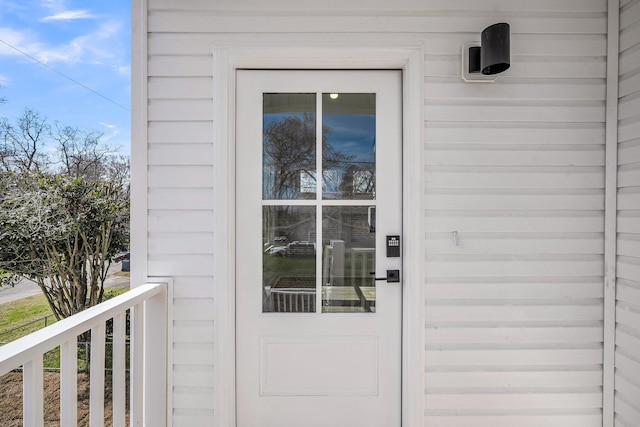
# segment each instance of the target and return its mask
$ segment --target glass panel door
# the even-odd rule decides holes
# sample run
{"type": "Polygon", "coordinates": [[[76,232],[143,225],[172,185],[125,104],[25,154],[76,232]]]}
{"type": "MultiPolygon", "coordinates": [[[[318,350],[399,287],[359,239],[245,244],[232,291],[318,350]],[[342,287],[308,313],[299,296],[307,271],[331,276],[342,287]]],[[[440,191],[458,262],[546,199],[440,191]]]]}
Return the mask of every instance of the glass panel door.
{"type": "Polygon", "coordinates": [[[236,378],[237,426],[242,427],[351,427],[355,426],[384,427],[400,425],[401,400],[402,283],[375,282],[373,272],[383,277],[385,269],[400,274],[402,258],[385,250],[387,238],[402,233],[402,183],[401,72],[392,70],[237,70],[235,171],[235,241],[229,244],[235,248],[236,378]]]}
{"type": "Polygon", "coordinates": [[[263,93],[263,172],[263,252],[262,312],[297,313],[375,313],[375,227],[376,169],[375,165],[376,95],[365,93],[263,93]]]}

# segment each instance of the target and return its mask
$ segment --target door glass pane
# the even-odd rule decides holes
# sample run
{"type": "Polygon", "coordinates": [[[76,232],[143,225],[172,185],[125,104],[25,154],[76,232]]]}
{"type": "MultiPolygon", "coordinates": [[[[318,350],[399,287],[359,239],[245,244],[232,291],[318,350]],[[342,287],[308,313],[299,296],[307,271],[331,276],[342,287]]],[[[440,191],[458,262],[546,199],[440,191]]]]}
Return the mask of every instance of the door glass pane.
{"type": "Polygon", "coordinates": [[[323,294],[322,311],[346,313],[375,312],[375,282],[373,273],[375,269],[375,227],[372,223],[372,208],[357,206],[331,206],[323,208],[323,294]]]}
{"type": "Polygon", "coordinates": [[[263,282],[262,286],[263,298],[263,312],[315,312],[316,296],[316,230],[316,212],[314,206],[263,206],[263,282]]]}
{"type": "Polygon", "coordinates": [[[323,124],[323,151],[322,155],[323,175],[323,199],[375,199],[375,163],[376,103],[375,94],[336,94],[323,94],[322,102],[323,108],[322,116],[323,124]]]}
{"type": "Polygon", "coordinates": [[[263,96],[263,199],[271,200],[288,199],[315,199],[316,190],[316,94],[280,93],[276,94],[266,93],[263,96]]]}

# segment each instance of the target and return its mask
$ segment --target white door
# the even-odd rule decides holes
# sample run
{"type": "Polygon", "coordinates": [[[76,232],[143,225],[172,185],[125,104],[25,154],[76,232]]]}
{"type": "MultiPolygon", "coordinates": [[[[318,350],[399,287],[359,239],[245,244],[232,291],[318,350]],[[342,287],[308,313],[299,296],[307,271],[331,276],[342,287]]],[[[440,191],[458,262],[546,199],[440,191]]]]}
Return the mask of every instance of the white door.
{"type": "Polygon", "coordinates": [[[401,75],[399,71],[268,71],[242,70],[237,73],[236,258],[237,427],[399,427],[401,411],[401,253],[402,207],[401,168],[401,75]],[[399,281],[374,280],[388,274],[399,281]]]}

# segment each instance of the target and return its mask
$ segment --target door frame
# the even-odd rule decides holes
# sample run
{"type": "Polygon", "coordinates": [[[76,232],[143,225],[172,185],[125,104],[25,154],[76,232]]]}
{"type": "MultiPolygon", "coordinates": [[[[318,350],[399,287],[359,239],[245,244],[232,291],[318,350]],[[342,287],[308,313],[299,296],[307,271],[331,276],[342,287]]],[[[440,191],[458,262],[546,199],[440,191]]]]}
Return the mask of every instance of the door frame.
{"type": "Polygon", "coordinates": [[[235,334],[236,330],[235,315],[235,147],[236,69],[396,69],[402,71],[403,191],[403,243],[402,386],[402,427],[419,427],[424,415],[424,300],[423,296],[425,247],[424,237],[424,210],[421,180],[422,172],[424,153],[423,145],[424,49],[421,42],[393,43],[373,39],[357,45],[344,44],[344,40],[337,40],[333,43],[307,43],[303,46],[286,44],[258,46],[254,43],[213,46],[213,84],[214,206],[221,208],[215,212],[214,235],[214,302],[215,306],[214,331],[214,395],[213,410],[215,427],[235,427],[236,396],[235,381],[235,334]]]}

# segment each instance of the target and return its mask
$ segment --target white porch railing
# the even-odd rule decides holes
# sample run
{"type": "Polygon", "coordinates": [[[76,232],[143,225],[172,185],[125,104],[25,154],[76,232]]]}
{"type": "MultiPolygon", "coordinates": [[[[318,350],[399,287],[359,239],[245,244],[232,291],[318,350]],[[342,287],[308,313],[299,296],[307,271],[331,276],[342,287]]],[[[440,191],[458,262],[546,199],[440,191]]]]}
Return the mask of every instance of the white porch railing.
{"type": "Polygon", "coordinates": [[[113,319],[113,361],[112,371],[113,427],[124,427],[126,414],[126,368],[125,335],[126,311],[130,308],[130,347],[129,366],[130,408],[129,417],[131,426],[166,426],[167,377],[167,282],[143,285],[22,338],[0,347],[0,376],[23,366],[23,426],[28,427],[40,427],[44,425],[43,414],[43,354],[60,345],[60,426],[77,426],[77,336],[91,330],[90,379],[90,426],[95,427],[104,426],[105,334],[107,320],[113,319]]]}

